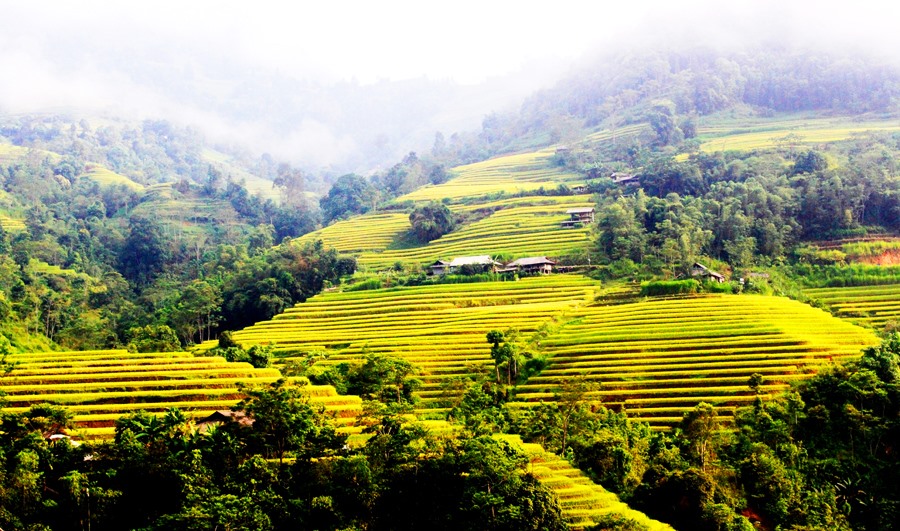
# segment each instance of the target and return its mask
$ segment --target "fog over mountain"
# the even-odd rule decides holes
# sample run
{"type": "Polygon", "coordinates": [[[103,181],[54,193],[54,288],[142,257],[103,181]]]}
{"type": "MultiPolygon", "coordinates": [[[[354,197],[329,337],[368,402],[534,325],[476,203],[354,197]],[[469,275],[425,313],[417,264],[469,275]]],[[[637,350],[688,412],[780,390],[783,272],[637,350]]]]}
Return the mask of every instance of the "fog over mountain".
{"type": "Polygon", "coordinates": [[[476,128],[490,111],[516,108],[532,91],[553,85],[570,70],[596,56],[666,43],[731,47],[775,41],[801,46],[826,46],[888,54],[898,40],[889,27],[898,9],[871,3],[854,4],[852,12],[839,4],[783,5],[773,2],[679,2],[635,2],[626,7],[569,1],[551,5],[534,2],[459,2],[442,6],[412,2],[347,2],[326,6],[252,6],[243,3],[99,2],[6,3],[0,27],[0,69],[7,73],[0,85],[0,113],[53,112],[165,119],[197,127],[211,140],[238,145],[310,167],[363,172],[393,163],[409,151],[429,148],[437,130],[447,135],[476,128]]]}

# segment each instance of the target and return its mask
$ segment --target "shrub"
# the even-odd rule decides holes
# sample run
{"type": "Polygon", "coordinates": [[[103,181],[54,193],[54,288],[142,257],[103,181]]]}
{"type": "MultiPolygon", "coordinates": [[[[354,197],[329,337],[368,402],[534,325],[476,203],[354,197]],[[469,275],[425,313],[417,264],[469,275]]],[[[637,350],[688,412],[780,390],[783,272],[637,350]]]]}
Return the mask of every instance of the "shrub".
{"type": "Polygon", "coordinates": [[[665,295],[696,294],[700,289],[700,283],[694,279],[688,279],[684,280],[662,281],[655,281],[643,282],[641,285],[641,296],[660,296],[665,295]]]}

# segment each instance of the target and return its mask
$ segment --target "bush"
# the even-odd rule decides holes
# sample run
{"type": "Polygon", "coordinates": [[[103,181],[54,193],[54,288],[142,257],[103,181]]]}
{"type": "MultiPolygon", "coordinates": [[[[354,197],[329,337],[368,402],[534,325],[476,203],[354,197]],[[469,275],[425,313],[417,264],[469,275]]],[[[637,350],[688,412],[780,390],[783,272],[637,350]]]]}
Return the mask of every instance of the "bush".
{"type": "Polygon", "coordinates": [[[733,283],[725,282],[720,283],[718,282],[703,282],[703,291],[710,293],[720,293],[731,294],[735,292],[735,287],[733,283]]]}
{"type": "Polygon", "coordinates": [[[647,296],[678,295],[685,294],[694,294],[699,292],[700,288],[700,283],[694,279],[688,279],[684,280],[642,282],[640,296],[647,296]]]}
{"type": "Polygon", "coordinates": [[[603,516],[597,520],[597,524],[589,528],[589,531],[649,531],[649,527],[635,520],[629,518],[621,514],[611,513],[603,516]]]}
{"type": "Polygon", "coordinates": [[[344,287],[344,291],[350,292],[380,289],[384,286],[380,278],[371,278],[366,280],[344,287]]]}

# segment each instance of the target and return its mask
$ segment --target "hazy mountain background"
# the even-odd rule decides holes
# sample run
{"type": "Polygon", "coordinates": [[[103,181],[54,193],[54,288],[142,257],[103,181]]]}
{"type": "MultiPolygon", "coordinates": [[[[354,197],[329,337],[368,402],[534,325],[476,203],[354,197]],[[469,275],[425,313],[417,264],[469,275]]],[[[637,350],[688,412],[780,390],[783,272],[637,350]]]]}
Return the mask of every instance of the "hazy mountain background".
{"type": "MultiPolygon", "coordinates": [[[[889,27],[897,9],[874,2],[855,4],[852,10],[838,3],[783,5],[773,2],[681,2],[676,5],[651,1],[619,6],[564,1],[551,7],[534,2],[460,3],[423,6],[415,2],[349,3],[333,6],[245,6],[239,3],[195,2],[188,6],[169,2],[122,5],[112,2],[16,4],[8,1],[0,28],[0,68],[9,73],[0,85],[0,112],[11,114],[42,112],[136,119],[164,119],[199,130],[211,141],[248,150],[254,157],[266,153],[304,168],[338,173],[352,171],[363,173],[390,166],[410,151],[430,149],[437,131],[445,135],[477,129],[486,115],[516,111],[528,95],[577,72],[576,79],[605,83],[613,75],[595,65],[661,47],[707,46],[722,51],[773,44],[889,57],[897,39],[889,27]]],[[[577,82],[556,87],[556,91],[590,90],[577,82]]]]}

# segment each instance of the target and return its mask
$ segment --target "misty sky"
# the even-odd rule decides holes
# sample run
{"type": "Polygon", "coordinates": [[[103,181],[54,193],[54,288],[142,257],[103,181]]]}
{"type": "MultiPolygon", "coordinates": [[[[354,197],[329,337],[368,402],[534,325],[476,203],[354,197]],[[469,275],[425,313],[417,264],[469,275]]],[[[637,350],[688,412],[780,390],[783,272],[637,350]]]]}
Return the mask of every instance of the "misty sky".
{"type": "Polygon", "coordinates": [[[0,2],[4,15],[0,21],[0,112],[12,113],[74,109],[88,113],[106,111],[137,118],[165,118],[197,126],[213,139],[242,144],[257,152],[268,151],[280,157],[319,166],[370,163],[373,145],[384,151],[385,160],[424,144],[438,129],[445,133],[477,127],[485,113],[505,107],[514,108],[532,91],[552,84],[579,62],[596,53],[620,50],[661,40],[728,46],[785,38],[804,45],[862,48],[891,57],[900,42],[895,26],[900,9],[887,2],[758,1],[754,2],[670,1],[471,1],[437,2],[381,1],[284,2],[138,1],[0,2]]]}

